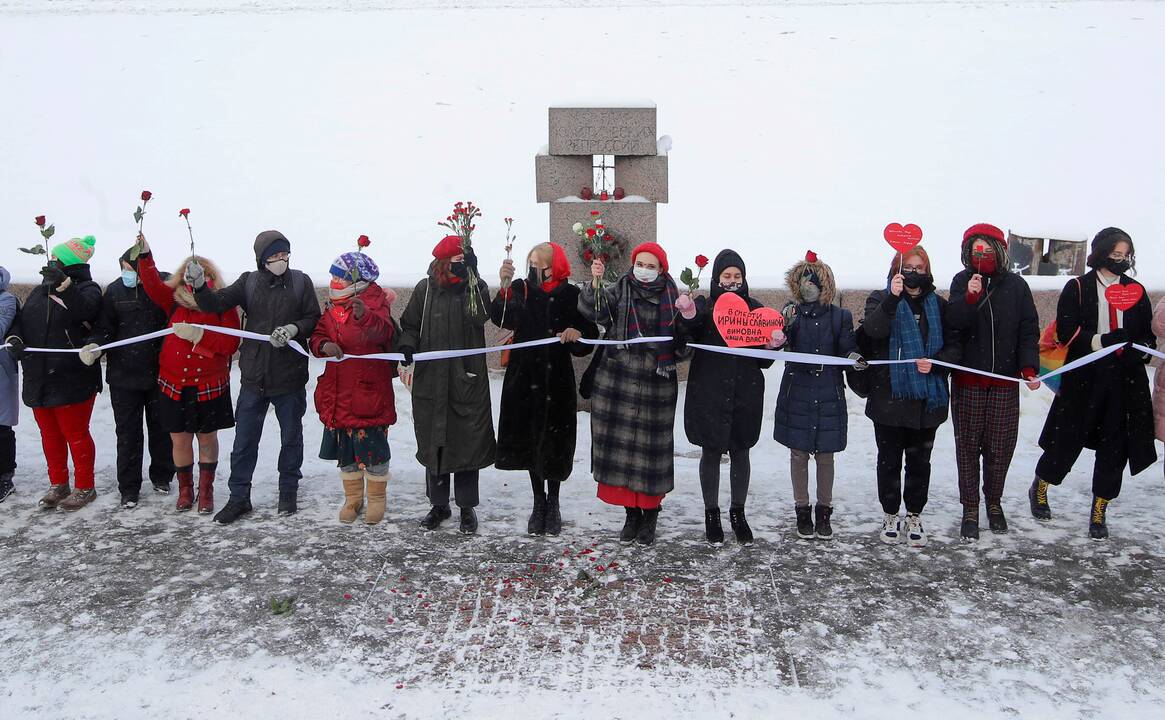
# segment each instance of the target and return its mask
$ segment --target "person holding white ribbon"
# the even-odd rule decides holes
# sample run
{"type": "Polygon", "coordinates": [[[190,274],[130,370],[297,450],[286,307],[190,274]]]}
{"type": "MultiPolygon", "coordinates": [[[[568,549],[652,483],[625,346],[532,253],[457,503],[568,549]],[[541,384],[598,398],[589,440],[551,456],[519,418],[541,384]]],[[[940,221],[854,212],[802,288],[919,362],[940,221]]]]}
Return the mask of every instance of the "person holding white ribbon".
{"type": "Polygon", "coordinates": [[[190,511],[196,502],[199,514],[208,514],[214,511],[213,491],[219,457],[218,431],[235,426],[230,389],[230,363],[241,341],[236,336],[206,331],[196,324],[236,329],[240,327],[239,310],[231,308],[220,314],[203,311],[197,305],[189,278],[191,265],[198,265],[206,286],[215,289],[221,287],[221,274],[213,263],[201,256],[188,257],[168,279],[162,280],[145,237],[140,237],[141,252],[137,260],[139,278],[148,298],[165,313],[174,332],[163,339],[156,382],[161,392],[159,411],[162,428],[170,433],[178,493],[175,506],[178,511],[190,511]],[[196,496],[194,488],[194,443],[197,438],[199,475],[196,496]]]}
{"type": "MultiPolygon", "coordinates": [[[[797,535],[801,538],[833,539],[834,535],[831,523],[834,476],[834,455],[846,449],[848,437],[848,417],[842,367],[835,365],[814,365],[789,361],[785,365],[776,407],[774,439],[790,449],[790,470],[794,497],[797,535]],[[817,500],[815,509],[809,504],[809,456],[815,459],[817,500]]],[[[793,298],[782,310],[786,317],[787,349],[795,352],[853,359],[855,370],[866,370],[867,364],[857,349],[851,312],[834,304],[836,287],[832,270],[811,250],[786,273],[786,284],[793,298]]]]}
{"type": "Polygon", "coordinates": [[[1094,237],[1087,263],[1091,271],[1066,283],[1058,302],[1056,328],[1059,342],[1069,344],[1068,362],[1113,345],[1123,346],[1118,351],[1063,374],[1059,395],[1052,402],[1039,443],[1043,450],[1029,494],[1032,515],[1041,521],[1052,518],[1047,496],[1049,485],[1060,485],[1085,447],[1095,450],[1089,536],[1097,540],[1108,538],[1106,512],[1108,504],[1119,495],[1126,465],[1134,476],[1157,461],[1152,401],[1145,365],[1149,358],[1130,344],[1155,347],[1150,301],[1142,286],[1126,274],[1135,271],[1134,245],[1130,236],[1118,228],[1105,228],[1094,237]],[[1122,311],[1107,295],[1114,288],[1132,288],[1135,304],[1122,311]]]}

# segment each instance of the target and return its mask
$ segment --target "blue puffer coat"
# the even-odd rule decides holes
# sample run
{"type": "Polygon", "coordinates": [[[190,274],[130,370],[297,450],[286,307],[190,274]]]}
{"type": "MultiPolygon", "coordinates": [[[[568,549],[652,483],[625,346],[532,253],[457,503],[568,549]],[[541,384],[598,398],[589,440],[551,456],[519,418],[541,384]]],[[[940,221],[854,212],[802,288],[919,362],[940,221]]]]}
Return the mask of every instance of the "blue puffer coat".
{"type": "MultiPolygon", "coordinates": [[[[836,366],[817,366],[798,363],[786,363],[777,402],[774,440],[790,448],[815,453],[841,452],[846,448],[848,423],[843,368],[836,366]]],[[[796,321],[785,330],[788,339],[785,349],[795,352],[846,357],[857,351],[851,312],[834,305],[815,303],[797,305],[796,321]]]]}

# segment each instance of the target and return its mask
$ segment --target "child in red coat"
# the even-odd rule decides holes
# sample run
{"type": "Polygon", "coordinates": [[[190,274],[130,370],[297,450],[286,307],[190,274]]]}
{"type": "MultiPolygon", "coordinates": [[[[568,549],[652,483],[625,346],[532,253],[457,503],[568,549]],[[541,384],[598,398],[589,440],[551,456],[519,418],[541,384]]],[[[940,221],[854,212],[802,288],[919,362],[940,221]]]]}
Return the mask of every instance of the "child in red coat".
{"type": "Polygon", "coordinates": [[[362,355],[391,352],[395,332],[390,310],[395,293],[376,284],[379,272],[375,263],[366,254],[344,253],[332,263],[328,304],[308,343],[313,355],[344,361],[329,363],[318,380],[313,400],[324,428],[320,458],[337,461],[346,497],[338,518],[343,523],[354,522],[364,504],[365,483],[367,487],[366,524],[377,524],[385,514],[390,455],[387,430],[396,420],[395,401],[392,383],[395,372],[394,363],[382,360],[345,358],[346,355],[362,355]]]}
{"type": "Polygon", "coordinates": [[[142,237],[143,252],[138,259],[138,274],[147,296],[167,314],[174,333],[165,337],[161,352],[158,381],[161,392],[159,412],[163,429],[171,434],[174,463],[179,490],[176,507],[179,511],[191,510],[195,501],[193,482],[194,439],[197,435],[199,468],[197,503],[200,515],[214,512],[213,487],[218,462],[219,448],[217,431],[235,426],[230,390],[230,362],[240,343],[239,337],[203,330],[198,324],[240,329],[239,311],[234,308],[220,315],[199,310],[190,287],[185,281],[186,269],[194,263],[203,268],[208,287],[219,287],[222,277],[215,265],[205,258],[196,256],[185,259],[169,280],[163,281],[158,272],[148,246],[142,237]]]}

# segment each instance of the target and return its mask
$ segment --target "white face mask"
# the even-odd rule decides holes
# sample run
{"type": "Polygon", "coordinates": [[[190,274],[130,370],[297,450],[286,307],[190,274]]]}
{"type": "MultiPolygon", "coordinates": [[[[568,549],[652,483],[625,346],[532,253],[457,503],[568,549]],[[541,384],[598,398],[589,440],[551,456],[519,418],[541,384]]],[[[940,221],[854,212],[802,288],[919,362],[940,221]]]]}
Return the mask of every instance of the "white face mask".
{"type": "Polygon", "coordinates": [[[266,264],[267,269],[275,276],[280,276],[287,271],[289,264],[289,260],[283,259],[285,260],[269,261],[266,264]]]}
{"type": "Polygon", "coordinates": [[[634,277],[641,282],[646,283],[654,282],[658,278],[659,274],[658,270],[636,266],[633,270],[634,277]]]}

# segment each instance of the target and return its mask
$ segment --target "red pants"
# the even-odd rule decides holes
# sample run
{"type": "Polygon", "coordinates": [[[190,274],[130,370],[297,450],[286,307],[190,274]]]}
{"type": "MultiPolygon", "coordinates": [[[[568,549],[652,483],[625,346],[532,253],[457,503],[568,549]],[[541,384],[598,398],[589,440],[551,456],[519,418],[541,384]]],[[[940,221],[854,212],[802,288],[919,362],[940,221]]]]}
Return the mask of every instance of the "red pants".
{"type": "Polygon", "coordinates": [[[75,488],[86,490],[94,488],[95,445],[88,429],[96,395],[85,401],[69,405],[47,408],[33,408],[34,416],[41,433],[43,451],[47,462],[49,479],[52,485],[66,485],[69,481],[68,458],[71,452],[73,461],[75,488]]]}

